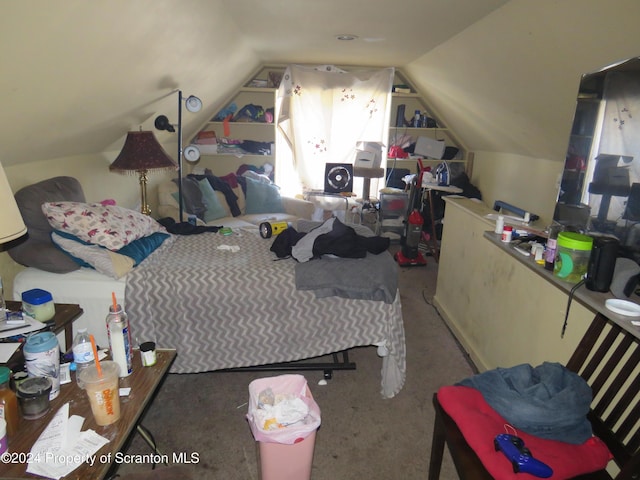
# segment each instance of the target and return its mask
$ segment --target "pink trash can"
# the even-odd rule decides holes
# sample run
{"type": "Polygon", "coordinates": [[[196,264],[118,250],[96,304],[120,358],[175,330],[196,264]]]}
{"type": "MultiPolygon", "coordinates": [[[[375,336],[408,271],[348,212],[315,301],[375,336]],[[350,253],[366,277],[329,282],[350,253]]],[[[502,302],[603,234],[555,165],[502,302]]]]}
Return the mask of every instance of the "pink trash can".
{"type": "Polygon", "coordinates": [[[311,476],[316,433],[317,432],[313,432],[302,441],[292,445],[262,442],[258,442],[259,446],[259,450],[260,480],[309,480],[311,476]]]}
{"type": "Polygon", "coordinates": [[[281,375],[275,377],[258,379],[251,382],[249,386],[250,397],[249,410],[247,417],[252,432],[257,444],[258,466],[261,480],[310,480],[314,453],[316,434],[320,424],[320,410],[309,389],[305,378],[301,375],[281,375]],[[264,417],[260,414],[262,405],[272,405],[273,395],[292,396],[301,400],[308,406],[309,410],[304,422],[295,422],[286,428],[271,430],[265,430],[263,426],[264,417]],[[269,392],[269,396],[260,400],[261,393],[269,392]],[[268,403],[261,403],[268,399],[268,403]],[[259,416],[261,421],[256,421],[259,416]]]}

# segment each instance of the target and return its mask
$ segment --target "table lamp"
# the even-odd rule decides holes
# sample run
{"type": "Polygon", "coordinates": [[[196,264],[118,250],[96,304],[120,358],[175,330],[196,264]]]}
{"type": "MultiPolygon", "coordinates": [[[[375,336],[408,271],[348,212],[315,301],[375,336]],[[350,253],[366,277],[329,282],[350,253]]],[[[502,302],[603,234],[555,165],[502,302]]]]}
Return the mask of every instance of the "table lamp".
{"type": "MultiPolygon", "coordinates": [[[[27,238],[27,230],[9,184],[2,165],[0,163],[0,204],[2,207],[0,210],[0,250],[3,251],[8,249],[27,238]]],[[[0,308],[4,310],[5,307],[2,286],[2,280],[0,276],[0,308]]]]}
{"type": "Polygon", "coordinates": [[[147,202],[146,184],[148,171],[160,171],[175,170],[179,167],[158,142],[152,131],[129,131],[121,152],[108,169],[124,174],[138,174],[141,191],[141,213],[151,215],[151,210],[147,202]]]}

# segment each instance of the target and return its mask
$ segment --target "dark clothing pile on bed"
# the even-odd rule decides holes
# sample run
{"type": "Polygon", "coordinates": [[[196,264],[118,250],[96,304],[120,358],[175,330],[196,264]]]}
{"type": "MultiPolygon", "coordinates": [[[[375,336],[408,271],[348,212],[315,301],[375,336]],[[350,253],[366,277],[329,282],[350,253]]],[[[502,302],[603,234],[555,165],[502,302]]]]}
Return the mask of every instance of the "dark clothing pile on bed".
{"type": "Polygon", "coordinates": [[[366,227],[362,227],[357,231],[352,227],[345,225],[336,218],[332,218],[307,233],[299,232],[291,227],[280,233],[272,245],[271,250],[280,258],[292,257],[298,261],[295,267],[296,289],[301,290],[312,290],[318,299],[336,295],[343,298],[372,300],[393,303],[398,287],[397,265],[390,254],[380,255],[388,249],[390,242],[388,238],[373,235],[366,227]],[[322,261],[308,261],[317,259],[322,261]]]}
{"type": "Polygon", "coordinates": [[[364,258],[368,253],[379,254],[387,250],[390,244],[390,239],[384,237],[363,235],[356,232],[353,228],[342,223],[337,218],[333,217],[307,233],[299,232],[291,226],[274,239],[271,249],[279,258],[286,258],[290,256],[300,262],[304,262],[327,255],[331,255],[342,258],[364,258]]]}

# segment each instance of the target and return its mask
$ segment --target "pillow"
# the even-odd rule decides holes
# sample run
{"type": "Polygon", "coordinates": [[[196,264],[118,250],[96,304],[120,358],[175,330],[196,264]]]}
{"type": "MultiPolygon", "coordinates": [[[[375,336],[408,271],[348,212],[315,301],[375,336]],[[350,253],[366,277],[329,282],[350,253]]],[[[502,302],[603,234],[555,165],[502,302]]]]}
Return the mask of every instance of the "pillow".
{"type": "Polygon", "coordinates": [[[207,224],[212,221],[226,216],[226,211],[219,201],[215,191],[207,179],[202,179],[197,182],[202,194],[203,201],[205,205],[206,209],[204,213],[204,220],[207,224]]]}
{"type": "Polygon", "coordinates": [[[130,243],[118,251],[118,253],[131,257],[134,261],[134,266],[138,265],[152,253],[163,244],[172,242],[176,238],[164,232],[158,232],[136,240],[130,243]]]}
{"type": "Polygon", "coordinates": [[[166,232],[164,228],[151,217],[132,210],[112,205],[90,204],[75,202],[47,202],[42,205],[42,210],[49,222],[54,229],[69,233],[88,243],[104,246],[110,250],[117,251],[133,241],[157,232],[166,232]]]}
{"type": "Polygon", "coordinates": [[[73,240],[53,232],[51,236],[52,241],[64,251],[73,257],[77,261],[80,266],[88,266],[105,275],[115,279],[119,279],[131,270],[134,266],[134,260],[127,256],[113,252],[103,247],[73,240]]]}
{"type": "Polygon", "coordinates": [[[77,179],[65,175],[44,180],[22,188],[15,193],[15,199],[28,231],[28,238],[23,242],[7,251],[11,258],[19,264],[54,273],[67,273],[78,269],[79,265],[53,244],[50,237],[52,228],[42,210],[42,203],[56,201],[73,201],[84,202],[85,198],[82,188],[77,179]]]}
{"type": "MultiPolygon", "coordinates": [[[[174,240],[174,237],[167,233],[161,232],[157,232],[133,241],[121,249],[117,252],[111,252],[130,258],[133,262],[133,267],[138,265],[166,241],[170,242],[174,240]]],[[[76,244],[87,246],[94,246],[100,249],[110,251],[104,247],[86,242],[81,239],[63,231],[56,231],[52,233],[52,241],[70,255],[74,256],[74,259],[80,266],[97,268],[93,264],[90,258],[84,256],[90,252],[73,246],[76,244]],[[69,242],[63,242],[59,239],[67,240],[69,242]]]]}
{"type": "Polygon", "coordinates": [[[273,184],[268,184],[257,181],[249,177],[245,177],[246,183],[246,214],[273,213],[285,213],[284,208],[278,187],[273,184]]]}
{"type": "MultiPolygon", "coordinates": [[[[196,180],[188,177],[183,177],[182,186],[183,207],[185,211],[196,216],[202,220],[204,220],[204,215],[206,208],[203,202],[201,191],[196,180]]],[[[177,202],[179,200],[178,191],[173,195],[177,202]]],[[[178,179],[172,180],[178,185],[178,179]]]]}
{"type": "Polygon", "coordinates": [[[243,177],[250,178],[257,181],[268,184],[272,183],[271,179],[266,175],[265,174],[261,174],[251,170],[246,170],[242,175],[243,177]]]}
{"type": "Polygon", "coordinates": [[[187,177],[192,178],[198,181],[206,179],[215,192],[223,209],[225,210],[225,216],[233,216],[235,217],[240,215],[241,211],[238,205],[238,197],[228,183],[218,177],[211,175],[198,175],[191,174],[187,177]]]}

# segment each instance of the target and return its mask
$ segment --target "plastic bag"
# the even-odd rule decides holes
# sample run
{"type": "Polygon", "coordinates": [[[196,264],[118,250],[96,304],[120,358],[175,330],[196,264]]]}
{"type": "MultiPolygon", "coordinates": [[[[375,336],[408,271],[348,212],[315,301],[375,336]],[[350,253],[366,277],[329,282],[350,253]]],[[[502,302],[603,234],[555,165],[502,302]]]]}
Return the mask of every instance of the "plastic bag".
{"type": "Polygon", "coordinates": [[[249,392],[250,396],[247,417],[253,435],[256,441],[269,443],[294,444],[302,441],[317,429],[321,422],[321,412],[308,387],[305,377],[301,375],[290,374],[253,380],[249,385],[249,392]],[[269,408],[280,401],[290,401],[298,406],[301,402],[308,408],[308,413],[297,422],[286,425],[279,425],[271,419],[264,421],[265,413],[265,403],[269,408]]]}

